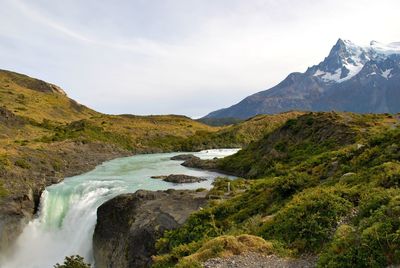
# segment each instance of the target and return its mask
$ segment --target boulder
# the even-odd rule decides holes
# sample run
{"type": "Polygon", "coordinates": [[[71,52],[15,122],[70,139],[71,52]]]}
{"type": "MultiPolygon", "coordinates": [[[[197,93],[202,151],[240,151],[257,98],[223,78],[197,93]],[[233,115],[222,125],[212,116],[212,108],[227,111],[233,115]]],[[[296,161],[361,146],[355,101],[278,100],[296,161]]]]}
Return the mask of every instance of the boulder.
{"type": "Polygon", "coordinates": [[[161,179],[164,181],[174,183],[192,183],[199,182],[207,180],[206,179],[198,177],[182,174],[171,174],[169,175],[163,175],[151,176],[152,179],[161,179]]]}
{"type": "Polygon", "coordinates": [[[201,159],[197,157],[192,154],[180,154],[182,155],[177,155],[170,158],[172,160],[179,160],[184,161],[192,159],[201,159]]]}
{"type": "Polygon", "coordinates": [[[197,157],[196,158],[192,158],[187,160],[180,165],[187,167],[208,170],[213,170],[218,171],[217,164],[218,159],[207,160],[203,160],[197,157]]]}
{"type": "Polygon", "coordinates": [[[155,243],[163,234],[167,230],[175,229],[183,224],[192,212],[197,210],[206,203],[206,197],[207,191],[199,192],[184,190],[150,191],[140,190],[132,194],[124,194],[116,197],[108,201],[99,207],[97,211],[97,222],[94,233],[93,240],[93,250],[96,266],[98,268],[103,268],[148,267],[152,264],[151,256],[156,254],[155,243]]]}
{"type": "Polygon", "coordinates": [[[205,181],[206,179],[193,176],[186,175],[182,174],[170,174],[172,175],[168,175],[166,178],[162,179],[167,182],[178,183],[191,183],[205,181]]]}

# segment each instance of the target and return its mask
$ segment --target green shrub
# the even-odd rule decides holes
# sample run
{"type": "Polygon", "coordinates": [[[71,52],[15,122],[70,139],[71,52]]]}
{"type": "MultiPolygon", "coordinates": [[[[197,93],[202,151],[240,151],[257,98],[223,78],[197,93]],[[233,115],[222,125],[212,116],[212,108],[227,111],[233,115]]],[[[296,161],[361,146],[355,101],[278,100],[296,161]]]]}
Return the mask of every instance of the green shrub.
{"type": "Polygon", "coordinates": [[[318,267],[381,267],[400,264],[400,145],[400,128],[392,129],[387,128],[387,122],[379,122],[386,117],[380,115],[331,114],[313,113],[288,122],[274,133],[268,133],[262,138],[250,144],[236,154],[217,161],[218,168],[249,178],[257,178],[248,185],[244,183],[243,190],[239,191],[230,199],[226,200],[227,179],[217,179],[211,192],[225,196],[221,199],[210,201],[209,206],[201,211],[194,213],[182,227],[166,233],[160,240],[160,253],[164,257],[169,256],[170,264],[198,265],[194,260],[186,257],[198,251],[200,245],[227,235],[254,234],[280,245],[283,255],[296,255],[304,253],[319,254],[318,267]]]}
{"type": "Polygon", "coordinates": [[[2,197],[6,197],[9,193],[5,187],[4,186],[2,182],[0,182],[0,198],[2,197]]]}
{"type": "Polygon", "coordinates": [[[30,169],[31,167],[31,166],[26,160],[21,158],[21,159],[16,160],[14,164],[19,167],[23,168],[24,169],[30,169]]]}
{"type": "Polygon", "coordinates": [[[318,179],[307,174],[303,173],[296,172],[292,172],[286,176],[282,176],[275,179],[273,186],[278,194],[279,194],[280,198],[284,199],[303,189],[318,185],[319,181],[318,179]]]}
{"type": "Polygon", "coordinates": [[[0,155],[0,170],[4,170],[8,168],[9,166],[10,168],[11,162],[7,156],[5,155],[0,155]]]}
{"type": "Polygon", "coordinates": [[[266,239],[276,239],[301,252],[308,251],[318,251],[329,239],[338,221],[350,210],[351,203],[342,197],[332,189],[317,188],[308,190],[294,196],[290,202],[276,214],[272,221],[266,223],[262,236],[266,239]]]}
{"type": "Polygon", "coordinates": [[[357,235],[353,227],[346,225],[341,225],[337,230],[334,236],[333,240],[330,244],[327,250],[320,255],[318,262],[318,267],[341,267],[345,268],[362,267],[366,266],[357,266],[358,261],[356,259],[358,254],[357,249],[353,247],[357,240],[357,235]]]}
{"type": "Polygon", "coordinates": [[[102,127],[95,126],[86,120],[78,120],[80,121],[75,121],[65,126],[58,126],[54,127],[48,122],[43,122],[44,126],[49,128],[53,128],[54,134],[51,136],[46,136],[41,138],[40,141],[48,143],[57,141],[61,141],[69,139],[74,140],[80,141],[84,143],[99,141],[114,144],[125,149],[129,150],[133,150],[133,144],[131,138],[123,134],[112,132],[105,131],[102,127]]]}
{"type": "Polygon", "coordinates": [[[385,267],[389,265],[400,265],[400,201],[399,192],[386,191],[387,196],[383,198],[384,193],[380,193],[378,198],[372,198],[373,192],[370,197],[362,199],[361,203],[368,202],[362,206],[363,217],[359,216],[359,222],[357,227],[353,227],[345,225],[338,229],[332,241],[320,256],[318,263],[318,267],[385,267]],[[390,201],[386,199],[390,196],[390,201]],[[366,214],[365,210],[370,210],[366,214]]]}
{"type": "Polygon", "coordinates": [[[56,263],[58,264],[54,265],[54,268],[90,268],[91,266],[90,264],[86,263],[85,264],[84,258],[78,255],[72,255],[74,256],[66,257],[63,264],[56,263]]]}

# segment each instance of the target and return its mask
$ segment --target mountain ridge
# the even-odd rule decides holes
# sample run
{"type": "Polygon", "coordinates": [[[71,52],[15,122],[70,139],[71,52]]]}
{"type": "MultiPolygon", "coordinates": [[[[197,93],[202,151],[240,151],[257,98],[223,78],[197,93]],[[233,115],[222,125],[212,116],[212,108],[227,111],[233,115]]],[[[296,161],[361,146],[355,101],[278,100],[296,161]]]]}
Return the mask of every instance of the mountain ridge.
{"type": "Polygon", "coordinates": [[[223,118],[230,117],[244,119],[260,114],[273,114],[291,110],[312,111],[344,111],[364,113],[395,113],[400,111],[400,104],[393,101],[400,96],[400,44],[395,42],[386,45],[373,41],[366,47],[356,45],[348,40],[338,39],[327,57],[318,64],[310,67],[303,73],[299,72],[290,73],[287,77],[275,86],[269,89],[261,91],[247,97],[235,105],[209,113],[203,118],[223,118]],[[349,92],[352,98],[348,98],[349,92]]]}

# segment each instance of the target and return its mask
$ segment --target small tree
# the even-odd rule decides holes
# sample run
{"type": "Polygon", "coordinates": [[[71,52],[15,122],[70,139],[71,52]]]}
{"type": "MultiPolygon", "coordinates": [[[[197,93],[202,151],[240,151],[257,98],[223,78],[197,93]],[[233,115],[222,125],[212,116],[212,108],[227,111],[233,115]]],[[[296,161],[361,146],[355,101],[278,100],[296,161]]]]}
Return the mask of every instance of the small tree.
{"type": "Polygon", "coordinates": [[[54,265],[54,268],[90,268],[91,266],[91,265],[85,262],[83,257],[82,257],[78,255],[73,255],[68,257],[66,257],[63,264],[56,263],[58,264],[54,265]]]}

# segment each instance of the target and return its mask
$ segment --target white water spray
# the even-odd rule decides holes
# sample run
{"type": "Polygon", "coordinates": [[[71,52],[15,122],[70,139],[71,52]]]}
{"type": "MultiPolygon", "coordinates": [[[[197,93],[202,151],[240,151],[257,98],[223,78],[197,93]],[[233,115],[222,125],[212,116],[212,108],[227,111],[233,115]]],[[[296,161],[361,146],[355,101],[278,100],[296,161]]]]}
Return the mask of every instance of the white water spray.
{"type": "MultiPolygon", "coordinates": [[[[93,263],[92,244],[92,238],[97,217],[96,212],[98,207],[106,201],[122,193],[134,192],[139,189],[154,190],[163,190],[171,188],[180,189],[210,188],[213,179],[221,174],[218,173],[191,169],[181,166],[179,161],[170,161],[170,157],[177,154],[150,154],[123,158],[107,162],[99,166],[93,171],[77,176],[66,179],[60,183],[46,188],[42,194],[38,216],[25,227],[10,255],[8,255],[0,266],[6,268],[40,268],[53,267],[57,262],[62,263],[65,256],[80,254],[87,261],[93,263]],[[149,179],[154,175],[168,175],[171,174],[186,174],[205,178],[209,180],[198,183],[179,185],[168,183],[161,180],[149,179]]],[[[235,153],[236,149],[205,150],[194,154],[204,159],[209,159],[226,156],[235,153]]]]}

